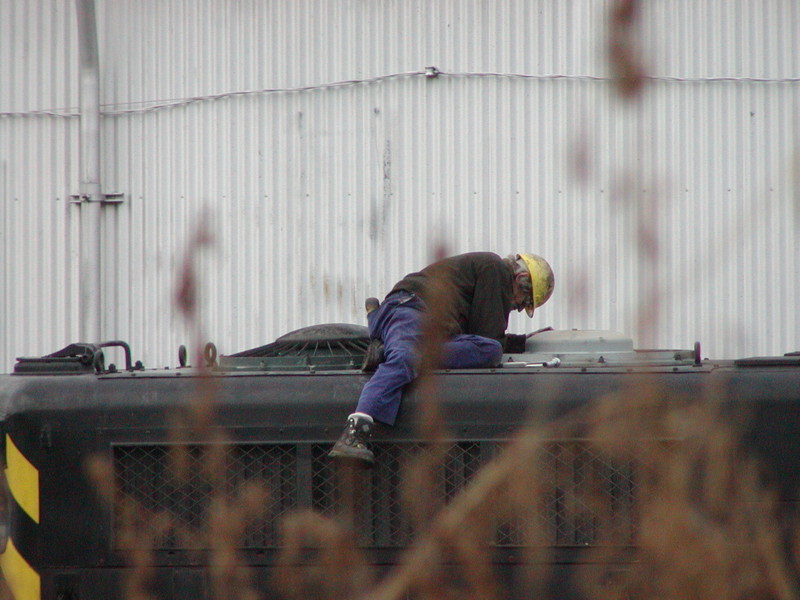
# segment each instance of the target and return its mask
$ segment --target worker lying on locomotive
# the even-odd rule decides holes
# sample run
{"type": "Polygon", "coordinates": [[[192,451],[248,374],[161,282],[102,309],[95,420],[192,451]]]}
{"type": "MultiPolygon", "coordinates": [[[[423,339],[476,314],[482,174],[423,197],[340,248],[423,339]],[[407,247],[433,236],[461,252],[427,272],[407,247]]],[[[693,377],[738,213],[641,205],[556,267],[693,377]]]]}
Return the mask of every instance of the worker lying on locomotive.
{"type": "Polygon", "coordinates": [[[510,310],[526,311],[529,317],[552,296],[554,276],[548,263],[540,256],[524,253],[503,258],[490,252],[473,252],[443,259],[405,277],[393,287],[382,303],[372,297],[366,301],[369,334],[373,341],[367,360],[376,371],[363,388],[355,410],[348,418],[344,430],[328,455],[333,458],[355,459],[371,464],[375,458],[368,446],[375,420],[392,426],[395,422],[404,386],[416,377],[422,318],[426,311],[432,282],[443,281],[450,285],[444,297],[445,306],[437,306],[436,315],[442,315],[439,326],[445,335],[442,356],[443,368],[477,368],[497,366],[504,352],[512,353],[524,351],[526,335],[506,334],[510,310]]]}

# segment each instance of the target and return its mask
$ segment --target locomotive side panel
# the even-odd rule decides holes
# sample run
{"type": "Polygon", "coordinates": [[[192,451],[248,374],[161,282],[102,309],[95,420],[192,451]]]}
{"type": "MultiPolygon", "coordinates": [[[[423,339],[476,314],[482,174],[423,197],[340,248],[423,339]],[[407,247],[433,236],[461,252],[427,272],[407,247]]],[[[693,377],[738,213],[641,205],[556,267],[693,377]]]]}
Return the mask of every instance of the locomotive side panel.
{"type": "MultiPolygon", "coordinates": [[[[537,468],[551,486],[536,517],[498,515],[490,530],[491,562],[513,597],[519,597],[532,559],[524,549],[534,543],[546,548],[553,596],[580,595],[569,583],[573,567],[589,562],[593,550],[612,539],[619,550],[611,563],[597,567],[608,572],[626,568],[625,550],[637,544],[636,502],[640,487],[636,454],[609,456],[588,436],[593,407],[604,402],[630,401],[646,391],[674,404],[721,402],[731,423],[740,430],[746,451],[759,459],[783,502],[786,520],[794,517],[798,486],[794,465],[800,456],[800,372],[796,369],[701,368],[679,372],[643,373],[540,369],[442,373],[434,388],[442,403],[447,435],[443,451],[429,446],[417,435],[416,420],[422,412],[418,390],[408,392],[396,428],[381,428],[375,440],[377,467],[369,471],[344,472],[325,455],[367,376],[360,373],[213,376],[125,374],[35,378],[10,377],[3,380],[5,457],[12,485],[11,546],[31,569],[25,577],[40,582],[41,590],[28,597],[54,598],[69,591],[81,598],[123,598],[122,583],[131,574],[130,552],[140,547],[148,550],[157,597],[202,597],[197,590],[210,590],[207,569],[216,544],[206,528],[219,498],[234,499],[256,487],[264,504],[248,520],[233,548],[251,570],[264,597],[280,597],[273,587],[283,548],[282,521],[305,509],[353,527],[355,543],[378,572],[391,567],[422,532],[406,512],[407,465],[421,454],[433,453],[439,461],[432,482],[435,502],[446,506],[466,490],[485,466],[502,456],[522,427],[569,421],[568,429],[549,429],[537,452],[537,468]],[[18,482],[32,481],[31,468],[39,485],[36,494],[18,482]],[[31,516],[30,494],[38,498],[38,521],[31,516]]],[[[653,439],[641,443],[680,444],[680,439],[653,439]]]]}

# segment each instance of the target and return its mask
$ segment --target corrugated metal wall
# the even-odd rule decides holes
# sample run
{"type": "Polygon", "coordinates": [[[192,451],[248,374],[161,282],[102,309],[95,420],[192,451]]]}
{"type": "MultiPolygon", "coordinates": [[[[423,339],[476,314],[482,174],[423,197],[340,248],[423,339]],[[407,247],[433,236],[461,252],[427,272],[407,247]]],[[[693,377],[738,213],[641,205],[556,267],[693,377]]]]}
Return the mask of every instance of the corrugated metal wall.
{"type": "MultiPolygon", "coordinates": [[[[125,193],[125,203],[103,208],[103,337],[126,339],[147,366],[175,365],[178,344],[212,339],[224,354],[263,344],[292,329],[321,322],[363,322],[363,298],[384,293],[400,276],[427,263],[439,243],[450,253],[483,249],[505,254],[524,249],[547,256],[557,273],[557,291],[531,322],[514,314],[510,330],[519,332],[540,327],[616,329],[632,335],[640,347],[688,347],[700,339],[706,356],[725,357],[798,351],[798,122],[800,103],[800,5],[794,0],[717,0],[641,2],[637,32],[648,80],[638,101],[622,101],[610,79],[606,48],[612,2],[545,0],[364,2],[360,0],[97,0],[101,58],[103,190],[125,193]],[[172,300],[190,239],[205,213],[214,244],[196,251],[202,284],[200,334],[184,323],[172,300]],[[425,67],[436,67],[442,74],[428,78],[425,67]]],[[[0,258],[4,267],[0,295],[0,372],[12,369],[14,356],[47,354],[79,338],[82,306],[78,284],[79,210],[68,198],[79,191],[77,30],[74,6],[62,0],[0,0],[0,258]]]]}

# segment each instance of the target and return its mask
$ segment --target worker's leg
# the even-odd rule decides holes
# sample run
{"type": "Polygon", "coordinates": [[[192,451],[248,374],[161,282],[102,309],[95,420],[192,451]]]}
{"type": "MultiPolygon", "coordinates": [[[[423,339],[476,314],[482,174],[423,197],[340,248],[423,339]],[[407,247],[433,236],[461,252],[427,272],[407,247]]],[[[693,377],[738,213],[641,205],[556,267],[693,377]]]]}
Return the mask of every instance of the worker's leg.
{"type": "Polygon", "coordinates": [[[444,367],[453,369],[458,368],[480,368],[497,366],[501,361],[503,352],[501,344],[496,340],[475,335],[461,334],[450,338],[444,345],[444,367]]]}
{"type": "Polygon", "coordinates": [[[375,373],[363,389],[355,412],[349,416],[345,428],[328,455],[330,458],[356,460],[364,464],[374,464],[374,455],[367,444],[372,434],[374,419],[393,426],[399,408],[403,387],[414,378],[416,369],[415,351],[420,329],[419,325],[424,304],[413,294],[399,292],[389,296],[379,307],[367,312],[370,336],[383,341],[385,361],[379,364],[375,373]]]}
{"type": "Polygon", "coordinates": [[[356,409],[356,413],[364,413],[385,424],[393,425],[399,408],[403,387],[413,380],[416,374],[417,362],[416,350],[420,333],[420,321],[422,316],[419,300],[412,296],[410,300],[396,302],[390,297],[375,311],[369,315],[371,335],[383,340],[385,360],[380,364],[372,377],[363,387],[356,409]]]}

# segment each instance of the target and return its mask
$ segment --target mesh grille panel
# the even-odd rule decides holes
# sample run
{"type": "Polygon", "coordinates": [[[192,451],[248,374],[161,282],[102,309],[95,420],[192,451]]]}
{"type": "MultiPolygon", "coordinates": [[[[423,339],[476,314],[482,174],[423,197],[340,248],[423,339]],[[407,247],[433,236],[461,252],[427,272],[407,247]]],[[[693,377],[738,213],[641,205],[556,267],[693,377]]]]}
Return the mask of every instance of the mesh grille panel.
{"type": "MultiPolygon", "coordinates": [[[[430,456],[430,452],[423,445],[412,443],[401,444],[386,443],[374,445],[375,467],[368,470],[359,470],[351,473],[353,480],[349,482],[341,480],[334,462],[327,458],[328,446],[315,446],[312,453],[312,471],[314,475],[313,508],[326,515],[342,514],[348,501],[355,507],[353,518],[360,544],[368,546],[391,547],[408,545],[413,538],[412,527],[403,510],[401,492],[408,463],[421,452],[430,456]]],[[[461,490],[478,469],[480,465],[480,445],[476,442],[466,442],[451,445],[447,450],[444,459],[437,472],[432,497],[442,502],[447,502],[461,490]]]]}
{"type": "MultiPolygon", "coordinates": [[[[161,522],[163,530],[151,544],[154,549],[188,549],[209,547],[206,528],[209,521],[209,511],[214,499],[233,498],[246,486],[254,486],[266,496],[266,505],[262,514],[248,520],[242,546],[256,548],[276,546],[277,542],[276,529],[278,518],[297,505],[297,465],[296,450],[293,445],[238,445],[222,447],[200,446],[115,446],[114,459],[116,486],[121,498],[130,500],[148,522],[161,522]]],[[[120,546],[120,533],[126,513],[118,505],[115,512],[115,545],[120,546]]]]}
{"type": "Polygon", "coordinates": [[[545,545],[557,546],[627,545],[632,543],[635,532],[635,517],[634,504],[636,488],[635,461],[630,457],[620,460],[612,460],[589,443],[573,441],[545,443],[540,454],[539,479],[543,491],[541,501],[532,505],[529,512],[499,525],[497,533],[497,545],[523,546],[527,539],[533,539],[545,545]]]}
{"type": "MultiPolygon", "coordinates": [[[[239,546],[246,548],[276,548],[279,544],[277,529],[281,517],[295,508],[310,508],[324,515],[351,520],[361,546],[390,548],[405,546],[415,538],[402,495],[409,462],[420,455],[430,457],[430,450],[418,443],[374,443],[376,465],[373,469],[341,470],[327,455],[330,445],[326,444],[245,444],[223,447],[196,445],[180,449],[164,445],[114,446],[115,479],[120,498],[130,500],[146,518],[164,523],[150,547],[163,550],[209,548],[207,529],[210,507],[216,498],[234,498],[244,485],[257,485],[265,494],[263,512],[248,519],[239,546]],[[212,471],[208,464],[222,465],[212,471]]],[[[544,444],[536,463],[541,496],[496,526],[494,544],[501,546],[539,545],[558,546],[626,545],[632,543],[635,533],[636,466],[633,457],[613,461],[590,443],[570,440],[544,444]]],[[[501,449],[492,442],[467,442],[450,443],[437,467],[431,484],[415,488],[414,495],[428,493],[436,506],[444,505],[462,491],[486,460],[501,449]]],[[[118,548],[127,512],[118,504],[114,517],[114,541],[118,548]]]]}

